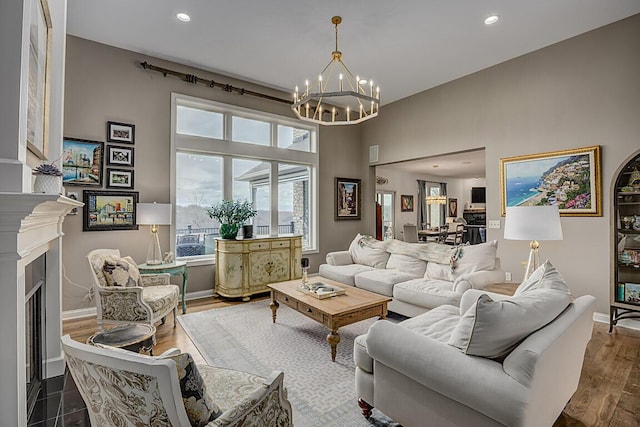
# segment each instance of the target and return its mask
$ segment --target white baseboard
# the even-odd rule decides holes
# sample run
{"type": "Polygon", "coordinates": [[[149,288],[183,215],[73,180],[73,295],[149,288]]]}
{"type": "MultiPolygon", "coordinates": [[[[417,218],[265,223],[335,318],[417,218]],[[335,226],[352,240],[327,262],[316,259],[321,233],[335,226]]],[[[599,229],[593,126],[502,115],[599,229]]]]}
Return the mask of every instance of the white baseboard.
{"type": "MultiPolygon", "coordinates": [[[[616,326],[624,327],[629,329],[640,330],[640,320],[630,319],[622,319],[617,322],[616,326]]],[[[595,312],[593,316],[593,320],[597,322],[602,323],[609,324],[609,320],[610,318],[609,314],[595,312]]]]}
{"type": "MultiPolygon", "coordinates": [[[[62,320],[74,320],[86,318],[91,317],[97,316],[96,307],[90,307],[88,308],[79,309],[64,311],[62,313],[62,320]]],[[[213,296],[214,292],[211,288],[210,290],[206,290],[187,293],[185,297],[185,301],[189,301],[213,296]]],[[[181,312],[180,307],[178,312],[181,312]]]]}

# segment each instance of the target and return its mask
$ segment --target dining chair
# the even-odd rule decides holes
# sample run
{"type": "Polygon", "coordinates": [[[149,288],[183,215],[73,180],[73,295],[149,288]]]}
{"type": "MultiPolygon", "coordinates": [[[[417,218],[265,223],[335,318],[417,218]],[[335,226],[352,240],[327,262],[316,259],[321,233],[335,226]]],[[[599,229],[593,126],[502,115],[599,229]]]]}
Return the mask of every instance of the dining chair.
{"type": "Polygon", "coordinates": [[[410,243],[418,243],[418,235],[417,226],[414,224],[404,224],[403,227],[403,231],[404,241],[410,243]]]}
{"type": "Polygon", "coordinates": [[[438,243],[446,243],[447,237],[448,239],[449,229],[449,224],[445,224],[441,226],[440,226],[439,230],[438,239],[438,243]]]}

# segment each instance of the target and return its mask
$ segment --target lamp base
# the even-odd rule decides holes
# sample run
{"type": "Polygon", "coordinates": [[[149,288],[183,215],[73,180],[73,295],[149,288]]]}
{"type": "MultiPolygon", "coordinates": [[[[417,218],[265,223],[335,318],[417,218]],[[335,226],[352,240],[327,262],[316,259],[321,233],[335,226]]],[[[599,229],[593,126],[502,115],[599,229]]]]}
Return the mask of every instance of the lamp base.
{"type": "Polygon", "coordinates": [[[525,272],[524,279],[523,281],[528,279],[533,272],[539,267],[539,255],[538,257],[539,243],[533,239],[530,244],[530,249],[528,263],[525,272]]]}
{"type": "Polygon", "coordinates": [[[157,265],[163,263],[163,259],[161,250],[157,231],[153,231],[152,229],[150,242],[149,243],[147,255],[146,260],[146,265],[157,265]]]}

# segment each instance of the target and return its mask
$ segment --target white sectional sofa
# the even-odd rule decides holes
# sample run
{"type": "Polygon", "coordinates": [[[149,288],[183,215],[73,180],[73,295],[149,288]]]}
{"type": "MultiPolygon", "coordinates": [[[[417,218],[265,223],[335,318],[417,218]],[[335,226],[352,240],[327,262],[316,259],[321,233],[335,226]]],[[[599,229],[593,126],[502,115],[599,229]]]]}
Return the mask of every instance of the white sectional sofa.
{"type": "Polygon", "coordinates": [[[378,242],[369,237],[358,234],[351,244],[348,250],[327,253],[326,262],[319,267],[319,275],[346,284],[391,297],[392,301],[388,305],[389,310],[410,317],[418,315],[441,305],[450,305],[459,306],[463,293],[470,289],[482,289],[490,284],[504,282],[505,276],[500,267],[500,261],[497,255],[497,241],[476,245],[455,247],[433,243],[409,243],[397,241],[378,242]]]}

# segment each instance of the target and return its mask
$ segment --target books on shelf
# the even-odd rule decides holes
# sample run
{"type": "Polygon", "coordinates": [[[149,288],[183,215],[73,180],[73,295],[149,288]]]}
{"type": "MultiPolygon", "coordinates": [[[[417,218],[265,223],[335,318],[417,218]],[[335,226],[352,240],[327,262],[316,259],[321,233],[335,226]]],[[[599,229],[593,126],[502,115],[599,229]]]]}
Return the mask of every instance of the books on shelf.
{"type": "Polygon", "coordinates": [[[314,282],[304,285],[300,285],[298,288],[299,291],[313,296],[319,299],[323,299],[339,295],[342,295],[346,293],[345,289],[334,286],[321,282],[314,282]]]}

